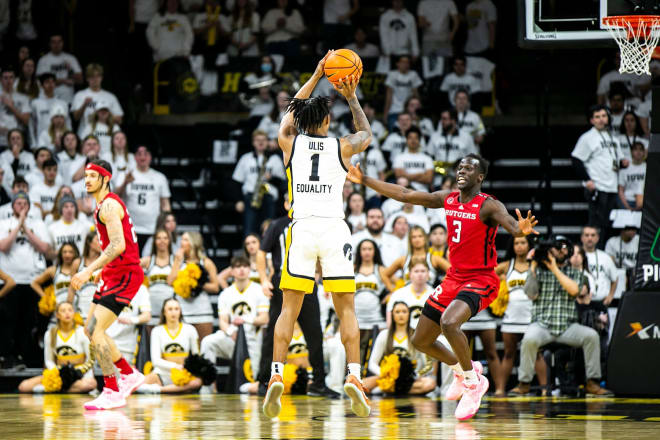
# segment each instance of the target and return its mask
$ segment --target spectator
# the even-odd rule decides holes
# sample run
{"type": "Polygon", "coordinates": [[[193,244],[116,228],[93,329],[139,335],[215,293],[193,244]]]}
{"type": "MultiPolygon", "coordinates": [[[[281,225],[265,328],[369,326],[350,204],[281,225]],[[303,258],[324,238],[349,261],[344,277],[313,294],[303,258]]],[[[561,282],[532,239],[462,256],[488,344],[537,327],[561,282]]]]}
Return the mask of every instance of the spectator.
{"type": "MultiPolygon", "coordinates": [[[[53,154],[47,147],[38,147],[33,153],[35,165],[27,175],[25,175],[25,179],[28,183],[31,190],[36,186],[44,182],[44,173],[43,168],[45,162],[53,159],[53,154]]],[[[62,178],[57,174],[55,183],[59,186],[62,184],[62,178]]],[[[33,203],[37,201],[36,198],[33,203]]]]}
{"type": "MultiPolygon", "coordinates": [[[[68,186],[61,185],[55,197],[55,200],[53,208],[44,218],[43,220],[48,228],[53,222],[58,221],[62,217],[59,208],[59,203],[62,198],[67,197],[73,198],[75,203],[73,192],[73,190],[68,186]]],[[[87,221],[87,217],[76,209],[76,213],[74,218],[79,218],[82,220],[87,221]]]]}
{"type": "Polygon", "coordinates": [[[170,199],[171,195],[167,178],[160,172],[150,168],[152,156],[148,147],[143,145],[138,147],[135,156],[137,168],[132,172],[127,172],[123,183],[116,190],[118,194],[124,194],[125,199],[128,210],[133,214],[134,229],[137,234],[139,250],[143,248],[145,242],[155,231],[156,220],[161,211],[171,211],[170,199]]]}
{"type": "Polygon", "coordinates": [[[56,178],[58,177],[57,168],[57,163],[52,157],[43,163],[43,179],[39,184],[31,185],[30,198],[41,211],[42,218],[53,209],[55,198],[59,190],[60,185],[56,184],[56,178]]]}
{"type": "Polygon", "coordinates": [[[399,257],[406,254],[407,249],[400,244],[398,240],[390,234],[383,232],[384,222],[383,211],[379,208],[372,208],[367,211],[367,225],[366,230],[361,231],[352,235],[352,248],[354,252],[360,242],[365,239],[370,239],[374,241],[378,247],[383,260],[383,264],[389,266],[399,257]]]}
{"type": "Polygon", "coordinates": [[[262,117],[257,128],[257,130],[265,132],[268,138],[268,151],[279,151],[279,146],[277,143],[278,132],[281,119],[285,112],[289,102],[288,100],[289,96],[287,92],[281,91],[276,94],[276,101],[277,105],[273,107],[270,113],[262,117]]]}
{"type": "Polygon", "coordinates": [[[92,225],[85,219],[78,219],[78,209],[75,198],[69,195],[64,195],[59,200],[56,208],[59,214],[59,218],[47,227],[51,240],[51,249],[59,249],[62,244],[67,243],[71,243],[75,245],[82,256],[83,254],[86,236],[92,225]]]}
{"type": "Polygon", "coordinates": [[[7,146],[8,138],[3,135],[7,133],[13,129],[25,130],[29,122],[31,113],[30,103],[28,97],[14,90],[15,70],[10,66],[3,69],[1,75],[1,81],[2,89],[0,95],[0,147],[7,146]]]}
{"type": "Polygon", "coordinates": [[[323,26],[321,30],[325,46],[325,50],[343,48],[348,41],[348,36],[351,30],[351,19],[358,11],[360,7],[359,0],[323,0],[323,26]]]}
{"type": "MultiPolygon", "coordinates": [[[[171,211],[162,211],[158,217],[156,223],[156,230],[163,229],[167,231],[170,235],[170,239],[172,248],[172,254],[176,253],[180,246],[181,242],[181,236],[177,232],[177,219],[171,211]]],[[[142,248],[142,257],[150,256],[153,249],[153,237],[150,237],[142,248]]]]}
{"type": "Polygon", "coordinates": [[[40,95],[40,87],[35,74],[35,61],[31,58],[25,58],[20,66],[20,73],[14,84],[14,89],[18,92],[28,97],[30,101],[36,98],[40,95]]]}
{"type": "Polygon", "coordinates": [[[421,141],[421,131],[416,127],[411,127],[406,133],[407,151],[399,154],[393,162],[394,173],[396,177],[405,177],[410,183],[413,188],[419,191],[428,191],[433,180],[434,168],[433,160],[428,156],[420,151],[421,141]]]}
{"type": "Polygon", "coordinates": [[[250,0],[238,0],[236,6],[231,12],[229,19],[230,42],[227,51],[229,56],[246,56],[255,57],[259,55],[258,37],[260,32],[260,15],[255,11],[255,7],[250,0]]]}
{"type": "Polygon", "coordinates": [[[365,201],[361,193],[358,192],[354,192],[347,198],[346,220],[351,226],[351,230],[354,232],[358,232],[365,229],[366,224],[365,201]]]}
{"type": "Polygon", "coordinates": [[[623,117],[625,112],[625,98],[624,93],[617,89],[615,90],[611,90],[609,94],[609,113],[611,129],[617,132],[621,130],[621,126],[623,117]]]}
{"type": "Polygon", "coordinates": [[[410,325],[414,330],[422,313],[422,310],[427,299],[433,291],[433,287],[428,285],[429,277],[429,268],[425,258],[414,258],[409,262],[410,283],[393,292],[387,301],[386,312],[386,320],[388,327],[393,326],[391,313],[394,305],[398,302],[404,302],[410,310],[410,325]]]}
{"type": "Polygon", "coordinates": [[[46,73],[39,76],[42,92],[40,96],[31,101],[31,117],[29,123],[29,129],[31,145],[41,146],[38,141],[41,134],[49,129],[52,117],[51,111],[56,105],[64,110],[66,121],[66,128],[71,129],[71,123],[68,110],[68,103],[55,97],[54,93],[55,87],[55,76],[51,73],[46,73]]]}
{"type": "Polygon", "coordinates": [[[69,53],[63,52],[63,38],[61,34],[53,34],[50,38],[50,52],[42,56],[39,60],[37,64],[36,74],[40,76],[45,73],[50,73],[56,76],[56,80],[55,97],[64,101],[70,105],[74,96],[74,86],[82,83],[82,71],[79,63],[75,56],[69,53]]]}
{"type": "Polygon", "coordinates": [[[165,0],[159,10],[157,14],[152,17],[146,30],[148,42],[153,51],[153,58],[155,62],[163,61],[173,57],[186,57],[190,55],[194,40],[194,37],[191,25],[187,17],[179,12],[179,0],[165,0]]]}
{"type": "Polygon", "coordinates": [[[151,319],[148,324],[151,329],[158,324],[159,317],[155,311],[160,309],[166,300],[174,296],[174,288],[167,283],[167,279],[171,271],[173,258],[171,234],[166,230],[161,228],[157,228],[155,233],[151,240],[152,245],[147,256],[143,256],[140,263],[149,282],[149,294],[151,306],[151,319]]]}
{"type": "Polygon", "coordinates": [[[268,141],[266,132],[256,130],[252,135],[253,152],[247,153],[240,158],[232,175],[232,179],[241,184],[243,200],[238,202],[236,206],[237,212],[244,212],[244,235],[258,231],[258,227],[264,220],[275,217],[275,205],[279,197],[278,187],[287,179],[280,154],[273,154],[268,158],[265,153],[268,141]]]}
{"type": "Polygon", "coordinates": [[[253,86],[258,83],[262,83],[267,81],[276,79],[276,75],[277,67],[273,59],[270,55],[263,55],[256,66],[255,71],[249,73],[244,76],[243,80],[249,89],[254,89],[258,87],[253,86]]]}
{"type": "MultiPolygon", "coordinates": [[[[388,220],[386,221],[385,230],[389,232],[390,230],[396,236],[402,238],[407,235],[407,226],[413,227],[414,226],[420,226],[427,235],[430,229],[430,224],[424,209],[419,209],[416,206],[409,203],[404,203],[400,205],[400,210],[394,212],[388,216],[388,220]],[[405,232],[397,233],[397,219],[401,218],[405,219],[406,228],[405,232]]],[[[432,272],[433,277],[432,280],[436,278],[432,272]]]]}
{"type": "Polygon", "coordinates": [[[23,177],[28,175],[36,166],[34,156],[28,151],[24,151],[25,142],[24,133],[20,130],[15,128],[8,131],[5,139],[8,141],[9,148],[4,151],[0,154],[0,158],[10,165],[14,175],[23,177]]]}
{"type": "Polygon", "coordinates": [[[396,55],[394,56],[411,55],[414,63],[420,53],[418,44],[417,29],[414,16],[408,11],[404,9],[403,0],[391,0],[391,9],[386,10],[380,17],[379,22],[380,44],[383,54],[387,56],[396,55]]]}
{"type": "Polygon", "coordinates": [[[430,118],[423,115],[422,105],[421,100],[417,97],[411,96],[405,101],[404,108],[405,112],[411,115],[413,125],[417,126],[421,131],[423,140],[428,139],[433,134],[434,130],[433,123],[430,118]]]}
{"type": "Polygon", "coordinates": [[[617,83],[623,84],[628,92],[634,96],[643,96],[645,91],[650,88],[651,78],[647,75],[637,75],[630,73],[619,73],[620,63],[620,51],[616,50],[613,55],[614,69],[602,75],[598,83],[597,96],[597,101],[599,105],[607,105],[607,99],[612,87],[617,83]]]}
{"type": "Polygon", "coordinates": [[[434,55],[442,57],[449,57],[453,56],[453,44],[454,38],[458,30],[460,21],[456,5],[453,0],[423,0],[418,3],[417,10],[418,24],[420,29],[423,29],[422,40],[422,55],[434,55]]]}
{"type": "Polygon", "coordinates": [[[228,17],[220,14],[221,9],[219,0],[205,0],[203,9],[194,14],[189,14],[191,22],[191,26],[195,37],[191,53],[204,55],[204,67],[215,66],[218,58],[219,54],[226,54],[231,31],[228,17]]]}
{"type": "MultiPolygon", "coordinates": [[[[76,273],[81,272],[93,262],[101,255],[101,249],[98,238],[98,234],[94,231],[89,231],[85,237],[85,242],[81,258],[75,263],[76,267],[76,273]]],[[[75,302],[83,320],[86,321],[89,310],[92,303],[93,297],[97,289],[96,283],[94,283],[94,279],[90,279],[82,285],[80,289],[75,292],[75,302]]],[[[74,297],[73,292],[69,297],[70,302],[74,302],[74,297]]]]}
{"type": "Polygon", "coordinates": [[[458,90],[464,90],[471,96],[481,91],[481,86],[480,81],[471,74],[466,72],[466,60],[464,56],[460,55],[453,58],[453,72],[446,75],[440,87],[441,91],[448,93],[448,101],[450,104],[455,102],[455,95],[458,90]]]}
{"type": "Polygon", "coordinates": [[[587,259],[589,271],[594,277],[595,281],[595,286],[592,301],[601,302],[606,306],[610,305],[614,297],[616,290],[618,280],[618,276],[615,265],[611,257],[605,251],[595,248],[599,240],[599,230],[593,226],[585,226],[582,230],[581,239],[587,259]]]}
{"type": "MultiPolygon", "coordinates": [[[[386,228],[387,232],[391,231],[392,236],[399,240],[400,246],[407,248],[408,246],[409,224],[406,216],[402,215],[389,215],[387,218],[389,229],[386,228]]],[[[402,257],[398,257],[400,258],[395,261],[399,261],[402,257]]],[[[401,211],[395,211],[396,213],[401,211]]]]}
{"type": "MultiPolygon", "coordinates": [[[[381,180],[384,180],[387,164],[380,149],[374,146],[370,146],[363,154],[359,154],[353,155],[351,161],[354,166],[359,162],[363,173],[367,176],[381,180]]],[[[367,187],[366,186],[365,193],[367,198],[366,203],[366,209],[373,207],[379,207],[381,203],[381,195],[367,187]]]]}
{"type": "Polygon", "coordinates": [[[100,154],[102,159],[107,161],[111,164],[113,172],[113,186],[117,187],[122,185],[127,173],[135,171],[137,169],[137,165],[134,154],[128,151],[127,140],[125,133],[121,131],[114,131],[110,140],[110,145],[109,152],[100,154]]]}
{"type": "MultiPolygon", "coordinates": [[[[250,267],[250,272],[248,276],[249,280],[256,283],[260,283],[260,277],[258,272],[257,255],[260,248],[261,236],[255,233],[251,233],[246,236],[243,241],[243,250],[242,255],[249,259],[250,267]]],[[[221,271],[218,275],[219,284],[221,289],[226,289],[230,286],[229,282],[233,275],[233,268],[230,266],[221,271]]],[[[273,273],[272,260],[270,256],[267,259],[267,274],[269,275],[273,273]]]]}
{"type": "Polygon", "coordinates": [[[458,121],[458,115],[457,111],[452,109],[442,111],[439,126],[439,130],[434,135],[429,143],[428,151],[432,154],[433,160],[442,162],[446,171],[453,173],[453,165],[456,161],[470,153],[478,153],[478,149],[475,145],[472,137],[465,132],[459,130],[458,121]]]}
{"type": "Polygon", "coordinates": [[[288,56],[297,56],[300,52],[300,44],[299,37],[305,30],[305,26],[302,17],[300,13],[289,0],[277,0],[277,7],[268,10],[262,20],[261,26],[265,36],[266,52],[288,56]]]}
{"type": "Polygon", "coordinates": [[[84,133],[88,126],[92,121],[92,115],[102,103],[110,112],[113,118],[112,122],[115,124],[121,124],[123,117],[123,110],[116,96],[112,93],[101,88],[104,71],[103,66],[93,63],[87,66],[85,71],[88,88],[77,92],[74,97],[71,109],[75,120],[80,122],[78,129],[78,134],[81,138],[85,137],[84,133]]]}
{"type": "Polygon", "coordinates": [[[82,190],[86,191],[84,187],[84,168],[87,162],[99,157],[100,153],[100,144],[98,140],[95,136],[90,134],[85,137],[82,142],[81,152],[86,161],[82,163],[81,167],[74,172],[72,179],[75,185],[80,184],[82,190]]]}
{"type": "Polygon", "coordinates": [[[218,316],[220,330],[202,339],[201,354],[207,359],[215,364],[217,356],[224,359],[232,359],[238,327],[242,325],[245,333],[253,377],[257,378],[260,358],[261,334],[257,334],[260,328],[268,323],[268,315],[269,303],[262,291],[261,284],[250,282],[250,262],[246,256],[233,257],[231,263],[234,283],[222,291],[218,300],[218,316]]]}
{"type": "Polygon", "coordinates": [[[362,58],[374,58],[380,56],[380,49],[375,45],[367,41],[367,35],[365,31],[362,27],[358,27],[355,31],[354,36],[354,41],[344,47],[355,52],[362,58]]]}
{"type": "MultiPolygon", "coordinates": [[[[486,132],[484,125],[481,118],[478,113],[470,110],[470,95],[464,90],[457,90],[454,96],[454,106],[456,110],[457,121],[456,122],[460,132],[464,132],[472,137],[473,141],[477,146],[483,143],[486,132]]],[[[441,124],[439,124],[438,131],[442,130],[441,124]]]]}
{"type": "Polygon", "coordinates": [[[386,91],[385,100],[385,105],[383,113],[385,122],[390,130],[393,128],[399,113],[404,112],[404,105],[407,99],[411,97],[419,97],[418,89],[423,83],[416,71],[410,69],[410,58],[407,56],[401,56],[397,62],[397,69],[389,72],[385,80],[386,91]]]}
{"type": "Polygon", "coordinates": [[[617,206],[618,192],[618,181],[617,174],[620,168],[628,168],[629,162],[624,156],[617,140],[608,129],[608,116],[607,109],[601,105],[591,106],[589,117],[593,128],[581,135],[572,153],[573,164],[585,187],[585,196],[589,204],[589,224],[598,227],[602,233],[602,241],[598,244],[601,249],[604,245],[606,240],[609,236],[610,222],[609,217],[610,211],[617,206]]]}
{"type": "Polygon", "coordinates": [[[385,139],[380,149],[387,154],[390,161],[394,161],[398,155],[406,151],[407,145],[405,134],[412,126],[412,118],[410,114],[406,113],[400,113],[397,117],[397,131],[392,131],[385,139]]]}
{"type": "Polygon", "coordinates": [[[38,297],[30,286],[31,281],[46,268],[44,254],[48,252],[49,244],[48,232],[42,220],[28,216],[30,201],[26,192],[18,192],[13,196],[11,217],[0,221],[0,266],[16,283],[16,287],[2,298],[2,307],[0,307],[0,324],[3,337],[0,343],[0,356],[5,357],[5,368],[10,368],[17,363],[38,368],[41,364],[37,342],[33,336],[33,331],[36,325],[38,297]]]}
{"type": "Polygon", "coordinates": [[[464,49],[465,53],[474,56],[481,56],[489,58],[493,58],[492,53],[495,47],[495,41],[497,17],[497,9],[491,0],[474,0],[466,6],[466,15],[468,27],[468,31],[464,49]]]}
{"type": "Polygon", "coordinates": [[[71,185],[73,182],[73,177],[76,171],[85,166],[85,157],[80,153],[81,151],[80,141],[76,133],[72,131],[67,131],[62,136],[61,142],[62,146],[62,150],[56,155],[59,165],[58,169],[64,185],[71,185]]]}
{"type": "Polygon", "coordinates": [[[644,160],[646,152],[644,145],[640,142],[634,142],[631,148],[632,163],[626,168],[619,171],[618,180],[618,187],[619,203],[624,209],[641,211],[643,206],[644,188],[646,173],[646,164],[644,160]]]}
{"type": "Polygon", "coordinates": [[[627,225],[621,230],[620,235],[612,237],[608,240],[605,247],[605,251],[614,261],[616,267],[624,269],[629,273],[636,268],[639,245],[639,238],[636,225],[627,225]]]}
{"type": "Polygon", "coordinates": [[[50,108],[50,122],[47,128],[39,134],[38,140],[35,146],[48,148],[53,153],[62,150],[62,136],[68,131],[67,122],[68,113],[65,107],[58,105],[56,105],[50,108]]]}
{"type": "Polygon", "coordinates": [[[587,281],[580,271],[568,265],[569,251],[566,246],[557,244],[548,253],[542,260],[544,268],[533,260],[524,286],[525,294],[533,301],[531,322],[521,342],[521,359],[518,371],[519,385],[510,392],[514,394],[528,394],[530,390],[530,383],[533,377],[534,365],[540,347],[553,342],[574,346],[583,348],[587,381],[585,389],[587,393],[601,396],[612,395],[610,391],[600,387],[601,372],[600,357],[600,341],[597,331],[579,324],[575,298],[587,281]]]}
{"type": "Polygon", "coordinates": [[[107,101],[100,99],[95,104],[94,110],[89,117],[89,120],[80,135],[84,138],[92,133],[99,141],[100,147],[100,155],[106,155],[111,153],[111,141],[113,134],[122,130],[115,122],[116,119],[111,112],[111,104],[107,101]]]}
{"type": "MultiPolygon", "coordinates": [[[[29,193],[29,185],[23,177],[18,176],[14,180],[9,195],[12,200],[17,193],[22,192],[29,193]]],[[[14,216],[14,211],[11,199],[9,202],[1,206],[0,207],[0,220],[8,219],[14,216]]],[[[36,206],[32,205],[27,215],[30,219],[41,220],[39,210],[36,206]]]]}
{"type": "Polygon", "coordinates": [[[54,289],[55,303],[58,304],[67,301],[71,277],[75,274],[74,265],[74,261],[79,258],[78,248],[72,243],[65,242],[56,248],[53,257],[55,263],[47,268],[31,282],[31,287],[36,294],[42,299],[45,295],[44,289],[41,287],[52,283],[54,289]]]}
{"type": "Polygon", "coordinates": [[[648,139],[644,137],[644,132],[641,126],[639,117],[632,111],[626,111],[623,116],[621,125],[620,126],[618,140],[623,152],[624,157],[631,160],[631,152],[633,144],[637,142],[641,143],[643,145],[645,154],[648,149],[649,143],[648,139]]]}

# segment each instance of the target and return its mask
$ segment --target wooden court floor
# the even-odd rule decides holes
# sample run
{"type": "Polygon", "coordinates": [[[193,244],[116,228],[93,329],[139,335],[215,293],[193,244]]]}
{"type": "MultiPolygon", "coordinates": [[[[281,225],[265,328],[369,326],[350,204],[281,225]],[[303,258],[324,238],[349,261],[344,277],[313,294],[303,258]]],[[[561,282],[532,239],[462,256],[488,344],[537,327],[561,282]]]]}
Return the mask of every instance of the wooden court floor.
{"type": "Polygon", "coordinates": [[[459,423],[453,417],[455,402],[423,398],[373,399],[372,416],[364,420],[351,415],[348,400],[332,400],[302,396],[283,396],[283,410],[278,421],[265,420],[260,411],[261,398],[255,396],[221,395],[157,396],[135,395],[130,398],[127,407],[114,411],[87,413],[81,407],[90,396],[56,395],[13,395],[0,395],[0,439],[174,439],[259,438],[396,439],[550,439],[660,439],[660,399],[639,399],[485,398],[480,411],[472,421],[459,423]]]}

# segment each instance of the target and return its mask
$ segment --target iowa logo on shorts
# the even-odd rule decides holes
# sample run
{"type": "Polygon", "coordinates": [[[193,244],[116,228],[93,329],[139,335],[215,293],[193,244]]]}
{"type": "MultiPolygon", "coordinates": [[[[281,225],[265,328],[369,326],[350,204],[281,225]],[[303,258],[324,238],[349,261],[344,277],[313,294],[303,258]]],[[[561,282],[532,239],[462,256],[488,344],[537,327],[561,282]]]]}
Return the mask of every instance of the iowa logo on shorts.
{"type": "Polygon", "coordinates": [[[350,261],[352,261],[352,248],[351,244],[347,243],[345,243],[343,247],[343,252],[345,257],[350,261]]]}

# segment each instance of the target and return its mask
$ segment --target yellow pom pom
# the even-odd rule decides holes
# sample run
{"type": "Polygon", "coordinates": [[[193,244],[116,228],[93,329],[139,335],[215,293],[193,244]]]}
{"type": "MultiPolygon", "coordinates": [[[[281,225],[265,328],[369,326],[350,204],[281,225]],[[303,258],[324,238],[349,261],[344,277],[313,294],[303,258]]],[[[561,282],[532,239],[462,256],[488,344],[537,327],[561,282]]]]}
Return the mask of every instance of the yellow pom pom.
{"type": "Polygon", "coordinates": [[[187,272],[188,272],[190,277],[194,279],[196,281],[200,278],[202,273],[200,267],[196,264],[192,263],[188,263],[186,267],[187,272]]]}
{"type": "Polygon", "coordinates": [[[55,367],[50,369],[44,369],[42,377],[42,383],[46,392],[57,392],[61,390],[62,386],[62,381],[60,376],[59,369],[55,367]]]}
{"type": "Polygon", "coordinates": [[[173,384],[179,386],[183,386],[187,384],[191,381],[193,377],[190,372],[185,369],[172,368],[171,373],[171,377],[173,384]]]}
{"type": "Polygon", "coordinates": [[[44,295],[40,299],[38,304],[39,312],[44,316],[50,316],[54,312],[56,305],[56,300],[54,292],[54,287],[51,283],[44,291],[44,295]]]}
{"type": "Polygon", "coordinates": [[[505,280],[501,280],[498,296],[490,305],[492,313],[496,316],[503,316],[505,312],[508,305],[509,297],[508,285],[505,280]]]}
{"type": "Polygon", "coordinates": [[[151,361],[147,361],[144,366],[143,369],[143,373],[145,376],[149,374],[153,369],[153,365],[151,361]]]}
{"type": "Polygon", "coordinates": [[[75,312],[74,317],[74,323],[77,325],[82,326],[84,323],[83,319],[80,313],[79,312],[75,312]]]}
{"type": "Polygon", "coordinates": [[[398,354],[391,354],[386,356],[381,360],[380,367],[381,369],[379,378],[377,382],[378,387],[384,392],[394,392],[396,379],[399,377],[400,363],[398,354]]]}
{"type": "Polygon", "coordinates": [[[298,367],[293,364],[285,364],[284,367],[283,376],[284,390],[284,394],[290,394],[292,386],[296,382],[298,377],[296,372],[298,367]]]}

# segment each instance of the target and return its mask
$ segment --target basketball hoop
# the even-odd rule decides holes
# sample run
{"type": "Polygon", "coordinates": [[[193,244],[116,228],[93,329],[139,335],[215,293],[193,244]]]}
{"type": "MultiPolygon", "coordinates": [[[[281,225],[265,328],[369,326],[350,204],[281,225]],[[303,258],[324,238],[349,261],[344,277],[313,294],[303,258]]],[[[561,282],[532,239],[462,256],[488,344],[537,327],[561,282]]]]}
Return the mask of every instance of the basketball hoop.
{"type": "Polygon", "coordinates": [[[649,64],[652,56],[660,38],[660,16],[648,15],[632,15],[630,16],[609,16],[602,19],[603,26],[608,30],[619,46],[621,54],[620,73],[634,73],[638,75],[646,74],[650,75],[649,64]]]}

